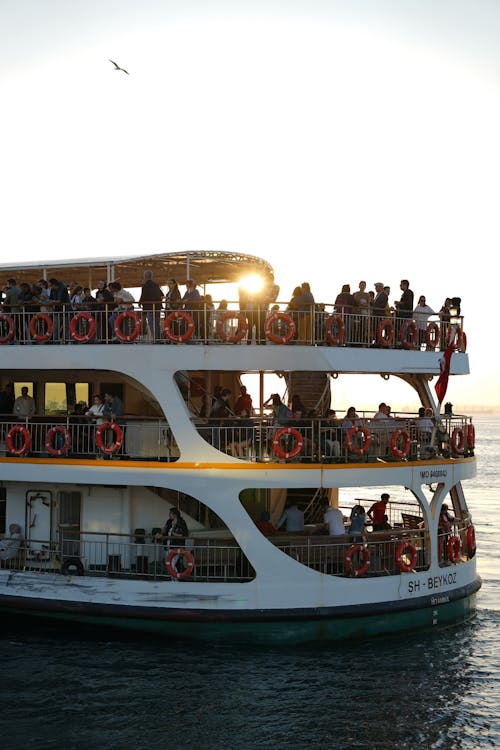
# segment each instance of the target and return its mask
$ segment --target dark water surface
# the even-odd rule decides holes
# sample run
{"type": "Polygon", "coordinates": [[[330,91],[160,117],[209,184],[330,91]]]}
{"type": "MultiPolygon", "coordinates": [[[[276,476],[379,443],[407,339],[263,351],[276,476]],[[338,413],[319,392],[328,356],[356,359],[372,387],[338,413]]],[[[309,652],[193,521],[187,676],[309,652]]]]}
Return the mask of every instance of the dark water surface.
{"type": "Polygon", "coordinates": [[[478,565],[483,581],[476,620],[448,629],[354,643],[286,648],[258,648],[173,642],[142,637],[127,638],[39,625],[37,629],[4,619],[0,631],[1,699],[0,750],[78,750],[231,749],[288,748],[390,749],[437,748],[456,750],[500,747],[500,569],[498,540],[500,536],[500,482],[498,468],[500,421],[486,418],[476,425],[478,452],[478,478],[465,484],[466,497],[477,527],[478,565]]]}

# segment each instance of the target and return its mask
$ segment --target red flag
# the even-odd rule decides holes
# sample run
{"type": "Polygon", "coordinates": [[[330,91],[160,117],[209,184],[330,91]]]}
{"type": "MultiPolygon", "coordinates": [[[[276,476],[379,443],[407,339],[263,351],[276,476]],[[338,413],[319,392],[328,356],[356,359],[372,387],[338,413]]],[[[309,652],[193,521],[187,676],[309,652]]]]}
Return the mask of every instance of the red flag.
{"type": "Polygon", "coordinates": [[[440,359],[440,375],[435,385],[435,391],[440,405],[444,399],[447,389],[450,367],[450,363],[451,357],[455,349],[453,343],[450,343],[445,351],[442,359],[440,359]]]}

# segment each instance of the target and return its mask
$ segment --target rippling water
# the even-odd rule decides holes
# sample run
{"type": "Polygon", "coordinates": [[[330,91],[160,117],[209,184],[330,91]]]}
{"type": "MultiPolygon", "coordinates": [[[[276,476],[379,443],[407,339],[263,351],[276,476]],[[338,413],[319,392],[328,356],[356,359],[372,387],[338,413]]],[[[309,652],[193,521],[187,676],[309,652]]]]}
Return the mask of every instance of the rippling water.
{"type": "Polygon", "coordinates": [[[474,517],[478,543],[478,563],[484,586],[478,596],[478,617],[466,625],[442,630],[340,645],[257,649],[124,638],[104,640],[89,632],[61,631],[46,627],[36,633],[4,621],[0,641],[2,723],[0,735],[0,750],[35,749],[93,750],[216,749],[304,748],[329,746],[341,750],[355,748],[439,748],[454,750],[500,747],[500,565],[497,546],[500,533],[500,481],[498,475],[498,447],[500,443],[500,420],[485,417],[475,420],[479,477],[465,485],[467,501],[474,517]]]}

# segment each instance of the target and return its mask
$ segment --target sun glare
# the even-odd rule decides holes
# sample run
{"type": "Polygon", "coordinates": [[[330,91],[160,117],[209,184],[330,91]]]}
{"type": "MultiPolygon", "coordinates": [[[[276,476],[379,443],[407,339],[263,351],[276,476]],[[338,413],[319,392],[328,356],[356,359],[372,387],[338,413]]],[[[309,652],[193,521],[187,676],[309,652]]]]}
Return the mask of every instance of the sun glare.
{"type": "Polygon", "coordinates": [[[257,292],[261,290],[263,285],[263,280],[260,276],[256,275],[249,275],[241,279],[239,286],[249,292],[257,292]]]}

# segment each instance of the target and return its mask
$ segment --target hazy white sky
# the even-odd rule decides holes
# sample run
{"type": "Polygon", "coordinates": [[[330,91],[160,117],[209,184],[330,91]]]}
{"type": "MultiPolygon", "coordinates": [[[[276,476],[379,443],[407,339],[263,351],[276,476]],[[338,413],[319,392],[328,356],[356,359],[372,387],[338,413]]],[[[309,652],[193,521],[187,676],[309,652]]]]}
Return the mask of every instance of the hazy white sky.
{"type": "Polygon", "coordinates": [[[497,388],[500,371],[498,354],[490,346],[498,337],[495,262],[499,244],[500,4],[495,0],[308,0],[228,2],[205,0],[0,0],[0,142],[1,260],[5,261],[172,251],[183,249],[225,249],[263,256],[272,263],[285,300],[300,281],[309,280],[317,301],[332,301],[344,283],[384,281],[399,297],[399,280],[407,276],[416,295],[425,294],[430,305],[438,309],[446,296],[462,296],[473,376],[453,379],[447,397],[456,403],[500,403],[497,388]],[[107,58],[115,60],[131,74],[116,72],[107,58]]]}

